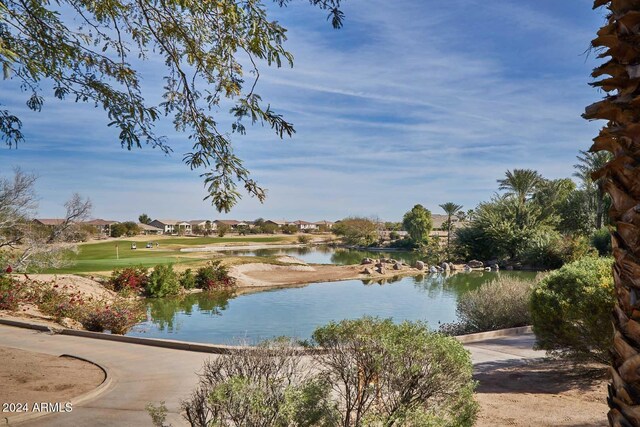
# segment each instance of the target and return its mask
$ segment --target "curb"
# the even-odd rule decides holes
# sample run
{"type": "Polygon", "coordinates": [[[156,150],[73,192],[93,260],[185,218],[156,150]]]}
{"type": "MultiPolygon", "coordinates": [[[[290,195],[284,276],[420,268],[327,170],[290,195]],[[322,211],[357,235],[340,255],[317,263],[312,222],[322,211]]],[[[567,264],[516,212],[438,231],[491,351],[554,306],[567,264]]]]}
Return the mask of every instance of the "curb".
{"type": "MultiPolygon", "coordinates": [[[[104,333],[70,329],[66,328],[56,328],[40,324],[4,319],[0,319],[0,325],[4,325],[36,330],[56,334],[120,342],[179,350],[216,354],[230,354],[240,351],[253,351],[256,347],[244,346],[221,345],[162,339],[134,337],[104,333]]],[[[300,348],[294,352],[298,355],[305,355],[318,354],[324,350],[300,348]]]]}
{"type": "Polygon", "coordinates": [[[477,342],[491,339],[495,338],[513,336],[522,335],[528,333],[532,333],[532,326],[522,326],[524,327],[511,328],[472,334],[458,336],[454,337],[461,343],[464,344],[477,342]]]}
{"type": "MultiPolygon", "coordinates": [[[[78,356],[67,354],[61,354],[59,357],[71,358],[89,363],[99,368],[104,374],[104,381],[95,388],[85,393],[70,399],[69,402],[72,406],[72,408],[96,398],[110,389],[114,384],[114,379],[107,368],[91,360],[78,356]]],[[[59,412],[29,412],[2,418],[3,424],[9,426],[44,417],[59,414],[59,412]]],[[[43,326],[41,325],[36,325],[32,324],[32,326],[43,326]]]]}

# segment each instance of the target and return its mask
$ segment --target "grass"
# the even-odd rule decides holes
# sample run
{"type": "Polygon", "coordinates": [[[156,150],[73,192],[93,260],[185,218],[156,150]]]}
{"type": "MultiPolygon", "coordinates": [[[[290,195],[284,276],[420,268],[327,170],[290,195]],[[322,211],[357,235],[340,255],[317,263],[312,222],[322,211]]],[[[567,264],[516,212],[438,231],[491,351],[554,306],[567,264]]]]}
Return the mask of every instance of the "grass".
{"type": "Polygon", "coordinates": [[[83,273],[108,272],[118,268],[141,265],[147,267],[152,267],[159,264],[191,264],[200,263],[211,258],[211,254],[203,253],[188,253],[180,252],[181,248],[230,243],[255,243],[259,244],[285,242],[289,240],[287,236],[259,237],[255,236],[237,237],[226,237],[166,238],[158,239],[150,235],[148,241],[154,243],[153,248],[145,249],[146,241],[135,240],[113,240],[105,242],[80,244],[78,255],[72,255],[70,266],[57,269],[46,270],[45,273],[83,273]],[[131,243],[136,243],[138,249],[132,250],[131,243]],[[159,247],[155,247],[155,242],[161,243],[159,247]],[[117,246],[118,258],[116,254],[116,244],[117,246]]]}

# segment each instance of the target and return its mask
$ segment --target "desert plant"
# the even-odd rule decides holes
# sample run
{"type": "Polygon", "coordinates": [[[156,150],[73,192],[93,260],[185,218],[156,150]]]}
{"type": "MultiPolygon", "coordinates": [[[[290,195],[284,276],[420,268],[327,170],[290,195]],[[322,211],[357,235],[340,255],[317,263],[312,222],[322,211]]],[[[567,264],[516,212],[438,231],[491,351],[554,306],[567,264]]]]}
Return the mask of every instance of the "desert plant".
{"type": "Polygon", "coordinates": [[[102,332],[107,329],[113,334],[124,334],[134,325],[144,318],[145,312],[141,303],[120,297],[112,301],[97,301],[87,305],[79,320],[85,329],[96,332],[102,332]]]}
{"type": "Polygon", "coordinates": [[[195,279],[196,287],[205,290],[222,290],[232,288],[235,284],[235,279],[229,275],[228,268],[219,260],[211,261],[205,266],[198,269],[195,279]]]}
{"type": "Polygon", "coordinates": [[[128,291],[138,292],[144,288],[145,288],[148,278],[148,272],[147,268],[140,266],[135,267],[126,267],[128,268],[114,270],[108,284],[115,292],[130,292],[128,291]]]}
{"type": "Polygon", "coordinates": [[[229,225],[222,223],[221,223],[217,225],[217,234],[219,237],[223,237],[228,233],[231,231],[231,227],[229,225]]]}
{"type": "Polygon", "coordinates": [[[292,342],[286,339],[279,339],[265,342],[250,351],[239,349],[231,350],[231,354],[206,361],[199,385],[189,400],[183,402],[182,407],[189,425],[201,427],[216,425],[233,426],[336,426],[336,411],[329,399],[329,386],[318,377],[314,377],[301,367],[302,360],[297,354],[292,342]]]}
{"type": "Polygon", "coordinates": [[[311,240],[310,236],[304,235],[298,235],[297,238],[298,243],[303,244],[308,244],[311,240]]]}
{"type": "Polygon", "coordinates": [[[0,274],[0,310],[9,310],[14,311],[18,309],[21,302],[24,302],[27,293],[26,284],[15,279],[10,275],[0,274]]]}
{"type": "Polygon", "coordinates": [[[440,327],[440,331],[449,335],[459,335],[528,325],[532,322],[529,307],[529,300],[532,288],[535,282],[502,275],[474,290],[464,294],[458,299],[456,311],[459,322],[452,324],[445,324],[440,327]]]}
{"type": "Polygon", "coordinates": [[[155,266],[151,274],[150,273],[145,284],[145,293],[151,297],[162,297],[176,295],[180,293],[180,281],[171,264],[161,265],[163,264],[155,266]]]}
{"type": "Polygon", "coordinates": [[[196,278],[191,269],[189,268],[188,268],[181,274],[179,279],[180,283],[180,287],[181,286],[185,289],[192,289],[196,287],[196,278]]]}
{"type": "Polygon", "coordinates": [[[454,338],[430,332],[425,324],[408,322],[395,324],[389,319],[364,318],[357,320],[345,320],[318,328],[313,334],[314,343],[327,350],[314,356],[317,368],[332,386],[341,414],[340,425],[344,427],[368,425],[393,426],[419,426],[427,419],[431,422],[425,425],[472,426],[476,417],[477,405],[473,398],[475,383],[472,378],[472,366],[469,354],[454,338]]]}
{"type": "Polygon", "coordinates": [[[536,286],[531,295],[530,304],[533,325],[538,347],[556,355],[580,361],[585,360],[592,360],[604,363],[609,362],[609,349],[614,341],[610,320],[615,301],[612,273],[612,258],[587,257],[564,266],[560,269],[551,273],[536,286]]]}

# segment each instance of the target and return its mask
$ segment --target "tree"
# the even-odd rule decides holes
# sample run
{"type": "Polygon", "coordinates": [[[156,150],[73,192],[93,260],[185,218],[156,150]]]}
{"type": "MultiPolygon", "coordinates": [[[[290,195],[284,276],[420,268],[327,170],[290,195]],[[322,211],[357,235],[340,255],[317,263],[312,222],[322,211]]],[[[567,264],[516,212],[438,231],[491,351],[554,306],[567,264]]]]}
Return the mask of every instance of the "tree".
{"type": "Polygon", "coordinates": [[[614,251],[614,278],[616,305],[613,312],[615,334],[612,351],[612,384],[609,388],[609,421],[611,425],[640,426],[640,418],[636,415],[640,404],[640,394],[634,391],[640,389],[640,376],[636,375],[640,362],[640,336],[637,332],[640,328],[640,321],[637,317],[637,285],[640,278],[640,209],[640,127],[640,106],[635,102],[640,93],[639,79],[640,47],[640,29],[633,23],[640,10],[639,3],[608,0],[595,0],[594,8],[605,6],[608,10],[608,19],[592,43],[593,48],[601,52],[599,57],[610,59],[594,70],[592,76],[596,78],[605,77],[591,84],[607,92],[607,97],[587,107],[584,117],[591,120],[597,119],[608,121],[595,140],[589,152],[608,151],[615,157],[591,176],[593,180],[603,179],[603,187],[611,197],[610,219],[614,225],[612,236],[614,251]]]}
{"type": "Polygon", "coordinates": [[[447,203],[439,205],[447,215],[447,220],[445,225],[447,232],[447,257],[450,261],[450,239],[453,228],[453,224],[452,220],[453,216],[458,216],[462,211],[463,206],[456,204],[452,202],[447,202],[447,203]]]}
{"type": "Polygon", "coordinates": [[[217,225],[217,233],[219,237],[224,237],[227,233],[231,231],[231,227],[229,225],[222,223],[221,223],[217,225]]]}
{"type": "Polygon", "coordinates": [[[6,264],[11,265],[14,271],[37,270],[52,267],[59,267],[66,264],[65,254],[76,247],[71,243],[76,241],[81,223],[87,219],[90,214],[92,206],[91,201],[75,194],[64,204],[66,213],[64,218],[56,224],[51,226],[43,226],[32,222],[37,206],[34,187],[37,176],[25,173],[19,169],[14,169],[13,178],[0,178],[0,264],[6,264]]]}
{"type": "MultiPolygon", "coordinates": [[[[270,66],[293,65],[293,56],[285,50],[286,30],[276,21],[269,21],[265,0],[223,0],[212,3],[171,0],[161,2],[149,1],[80,2],[68,0],[54,2],[9,0],[0,5],[0,61],[5,77],[14,81],[28,96],[27,107],[40,112],[44,106],[43,88],[51,87],[53,96],[61,100],[68,98],[102,107],[118,132],[119,143],[128,150],[148,144],[167,153],[172,152],[165,137],[155,134],[154,124],[163,116],[172,117],[176,131],[186,133],[194,145],[182,160],[192,169],[209,168],[201,174],[209,197],[218,210],[228,211],[239,199],[238,182],[251,195],[263,200],[266,193],[249,175],[241,160],[233,152],[230,133],[246,134],[245,121],[265,123],[281,138],[295,133],[293,126],[264,102],[256,90],[260,76],[258,65],[263,62],[270,66]],[[142,94],[140,72],[132,66],[132,62],[160,59],[165,66],[163,101],[158,105],[151,105],[142,94]],[[226,131],[212,111],[229,109],[233,118],[231,128],[226,131]]],[[[0,136],[11,148],[24,140],[21,119],[6,109],[0,109],[0,136]]],[[[309,3],[327,11],[335,28],[341,27],[343,18],[339,0],[309,0],[309,3]]],[[[291,0],[273,0],[281,7],[291,0]]]]}
{"type": "Polygon", "coordinates": [[[140,229],[138,225],[134,222],[128,221],[129,222],[118,223],[111,226],[111,237],[117,238],[123,236],[132,237],[140,233],[140,229]]]}
{"type": "Polygon", "coordinates": [[[152,221],[150,217],[145,213],[144,213],[140,215],[138,219],[140,223],[145,224],[150,224],[152,221]]]}
{"type": "Polygon", "coordinates": [[[542,176],[536,171],[528,169],[514,169],[513,172],[507,170],[505,179],[497,180],[499,184],[499,190],[505,190],[507,195],[516,197],[520,204],[524,205],[528,197],[532,195],[534,191],[543,181],[542,176]]]}
{"type": "Polygon", "coordinates": [[[605,209],[607,198],[608,198],[604,188],[604,181],[603,177],[594,180],[592,176],[595,172],[603,168],[608,162],[612,160],[612,154],[605,151],[594,153],[580,151],[581,156],[577,156],[579,163],[573,166],[577,170],[573,175],[581,180],[585,191],[589,195],[593,205],[595,205],[595,226],[597,230],[603,227],[603,218],[606,214],[605,209]]]}
{"type": "Polygon", "coordinates": [[[421,246],[426,244],[430,233],[432,229],[432,223],[431,212],[418,203],[408,212],[404,215],[402,223],[404,228],[408,233],[413,242],[418,245],[421,246]]]}
{"type": "Polygon", "coordinates": [[[370,246],[376,243],[379,237],[377,222],[371,219],[362,217],[348,217],[335,224],[332,231],[338,236],[341,236],[344,243],[348,245],[361,246],[370,246]]]}

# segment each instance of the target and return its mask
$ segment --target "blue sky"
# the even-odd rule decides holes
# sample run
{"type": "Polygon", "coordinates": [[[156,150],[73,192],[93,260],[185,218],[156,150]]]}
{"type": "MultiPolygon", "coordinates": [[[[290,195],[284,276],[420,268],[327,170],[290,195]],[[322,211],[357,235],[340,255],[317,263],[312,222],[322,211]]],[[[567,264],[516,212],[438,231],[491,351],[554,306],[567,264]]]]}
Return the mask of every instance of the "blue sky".
{"type": "MultiPolygon", "coordinates": [[[[74,191],[93,199],[95,217],[120,220],[135,219],[142,211],[155,218],[201,219],[234,218],[338,219],[350,215],[375,215],[383,219],[397,220],[417,202],[440,214],[439,204],[452,201],[470,208],[491,197],[506,169],[535,168],[548,178],[570,177],[578,150],[587,148],[601,125],[580,119],[585,106],[603,96],[586,84],[597,59],[586,52],[598,27],[603,23],[603,11],[591,11],[592,0],[483,0],[345,0],[345,28],[333,31],[322,12],[299,0],[272,15],[289,29],[287,47],[295,56],[294,69],[262,69],[258,93],[297,127],[294,138],[281,141],[267,129],[250,127],[246,136],[234,137],[235,150],[257,181],[269,191],[264,205],[247,196],[228,215],[221,215],[206,201],[201,179],[180,161],[191,145],[172,129],[168,118],[160,127],[175,152],[170,157],[148,147],[130,152],[122,149],[101,111],[85,104],[47,100],[42,113],[28,112],[24,106],[25,97],[10,80],[0,86],[1,102],[22,117],[27,140],[16,150],[0,149],[0,174],[9,174],[13,165],[38,175],[39,217],[62,216],[62,204],[74,191]]],[[[154,100],[159,94],[160,65],[156,62],[144,66],[146,93],[154,100]]]]}

